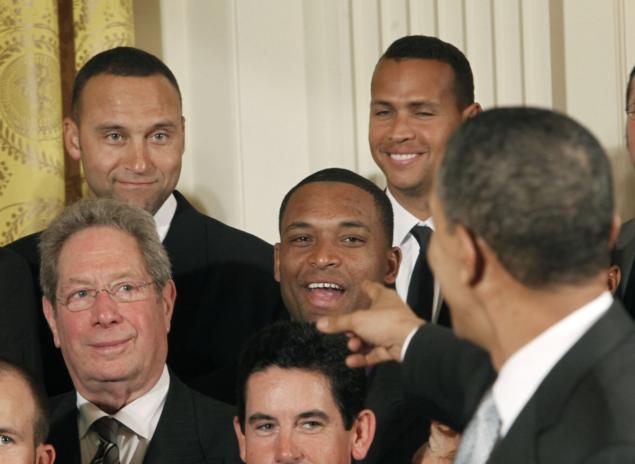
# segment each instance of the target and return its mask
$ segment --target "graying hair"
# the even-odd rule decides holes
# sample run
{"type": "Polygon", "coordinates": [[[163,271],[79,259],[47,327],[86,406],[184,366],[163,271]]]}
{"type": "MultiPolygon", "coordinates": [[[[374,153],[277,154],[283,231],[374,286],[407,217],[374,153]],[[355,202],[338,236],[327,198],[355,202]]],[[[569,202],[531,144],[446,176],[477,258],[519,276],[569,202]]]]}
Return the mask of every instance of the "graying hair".
{"type": "Polygon", "coordinates": [[[72,235],[87,228],[103,226],[119,230],[126,233],[135,238],[144,261],[146,269],[155,284],[159,289],[163,288],[171,277],[171,267],[169,257],[158,236],[153,217],[146,211],[136,206],[116,200],[103,198],[91,198],[81,200],[66,208],[62,212],[41,235],[39,244],[40,258],[40,284],[44,295],[55,307],[56,293],[58,281],[58,260],[62,248],[72,235]]]}

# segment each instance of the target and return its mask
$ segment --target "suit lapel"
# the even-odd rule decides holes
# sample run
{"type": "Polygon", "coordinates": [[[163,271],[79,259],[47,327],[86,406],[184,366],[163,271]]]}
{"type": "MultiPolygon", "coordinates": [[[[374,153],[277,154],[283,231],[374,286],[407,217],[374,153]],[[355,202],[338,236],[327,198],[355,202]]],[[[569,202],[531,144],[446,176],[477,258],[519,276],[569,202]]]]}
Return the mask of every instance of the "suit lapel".
{"type": "Polygon", "coordinates": [[[170,385],[163,410],[156,429],[145,456],[144,463],[149,464],[159,462],[167,464],[195,464],[207,462],[201,444],[196,421],[197,413],[194,408],[191,395],[184,385],[171,372],[170,379],[170,385]]]}
{"type": "Polygon", "coordinates": [[[173,276],[177,277],[184,274],[194,271],[198,271],[206,267],[206,261],[208,254],[208,249],[199,249],[203,244],[207,247],[208,245],[205,222],[201,220],[200,213],[177,191],[173,191],[174,195],[177,201],[177,208],[163,243],[169,255],[171,261],[173,272],[173,276]],[[192,244],[196,244],[198,249],[192,249],[192,244]]]}
{"type": "Polygon", "coordinates": [[[619,302],[614,302],[610,308],[558,362],[542,382],[533,396],[514,422],[506,436],[494,450],[488,462],[491,464],[512,462],[520,464],[524,463],[537,462],[539,457],[539,438],[559,421],[567,404],[567,400],[582,378],[626,337],[631,336],[633,323],[619,302]]]}

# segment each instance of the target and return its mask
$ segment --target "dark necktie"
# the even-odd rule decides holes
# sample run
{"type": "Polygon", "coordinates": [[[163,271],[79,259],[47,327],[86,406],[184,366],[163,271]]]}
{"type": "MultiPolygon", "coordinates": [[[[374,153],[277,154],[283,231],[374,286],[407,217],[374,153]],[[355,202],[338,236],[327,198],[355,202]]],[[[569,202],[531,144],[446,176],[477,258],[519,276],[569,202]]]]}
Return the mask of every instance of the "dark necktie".
{"type": "Polygon", "coordinates": [[[407,300],[408,304],[418,316],[429,322],[432,318],[432,309],[434,293],[434,280],[427,262],[426,252],[432,230],[427,226],[422,226],[416,225],[411,229],[411,233],[419,244],[420,250],[414,267],[409,285],[407,300]]]}
{"type": "Polygon", "coordinates": [[[99,444],[97,452],[91,461],[91,464],[120,464],[119,451],[116,440],[119,424],[116,420],[108,416],[104,416],[93,423],[92,427],[99,437],[99,444]]]}

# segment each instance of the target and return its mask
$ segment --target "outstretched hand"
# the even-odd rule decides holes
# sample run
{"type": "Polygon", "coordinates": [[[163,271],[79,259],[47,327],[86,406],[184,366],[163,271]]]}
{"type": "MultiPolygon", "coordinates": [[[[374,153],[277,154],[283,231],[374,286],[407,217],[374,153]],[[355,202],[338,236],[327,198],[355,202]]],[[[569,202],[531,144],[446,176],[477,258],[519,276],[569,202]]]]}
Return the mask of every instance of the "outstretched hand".
{"type": "Polygon", "coordinates": [[[318,329],[327,333],[346,332],[351,336],[348,345],[353,354],[348,356],[346,362],[351,367],[364,367],[387,361],[400,361],[402,346],[409,333],[414,329],[425,323],[404,303],[395,291],[387,288],[381,284],[367,281],[362,284],[362,289],[370,300],[370,307],[366,309],[361,309],[348,314],[320,318],[317,322],[318,329]]]}

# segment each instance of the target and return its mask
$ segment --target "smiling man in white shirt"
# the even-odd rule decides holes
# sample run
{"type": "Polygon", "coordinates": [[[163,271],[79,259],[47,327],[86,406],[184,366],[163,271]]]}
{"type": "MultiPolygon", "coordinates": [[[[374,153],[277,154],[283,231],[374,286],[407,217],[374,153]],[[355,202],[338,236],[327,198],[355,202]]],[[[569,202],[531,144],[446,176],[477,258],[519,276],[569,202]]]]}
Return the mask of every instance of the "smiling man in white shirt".
{"type": "Polygon", "coordinates": [[[447,310],[442,311],[442,300],[437,282],[433,280],[425,256],[425,249],[434,226],[430,213],[429,198],[434,178],[435,166],[440,160],[449,137],[464,120],[481,112],[481,106],[474,101],[474,85],[471,67],[463,53],[451,44],[434,37],[415,35],[400,38],[393,42],[379,60],[374,71],[371,86],[369,137],[370,149],[375,162],[385,175],[387,182],[387,193],[394,211],[394,231],[393,244],[400,247],[403,255],[396,283],[397,292],[422,318],[449,325],[447,310]]]}
{"type": "MultiPolygon", "coordinates": [[[[635,460],[635,404],[632,393],[635,383],[635,326],[619,302],[614,302],[606,286],[610,249],[616,238],[620,220],[615,215],[610,163],[599,143],[586,129],[564,115],[529,107],[490,110],[465,123],[451,139],[437,175],[430,205],[436,228],[427,254],[450,307],[455,335],[470,342],[454,338],[447,329],[427,324],[410,311],[393,292],[369,285],[367,289],[373,302],[371,309],[317,322],[323,330],[350,330],[375,347],[351,357],[348,364],[357,366],[389,359],[402,359],[403,383],[422,399],[433,416],[464,432],[455,463],[628,462],[635,460]]],[[[359,338],[348,343],[356,350],[361,347],[359,338]]]]}

